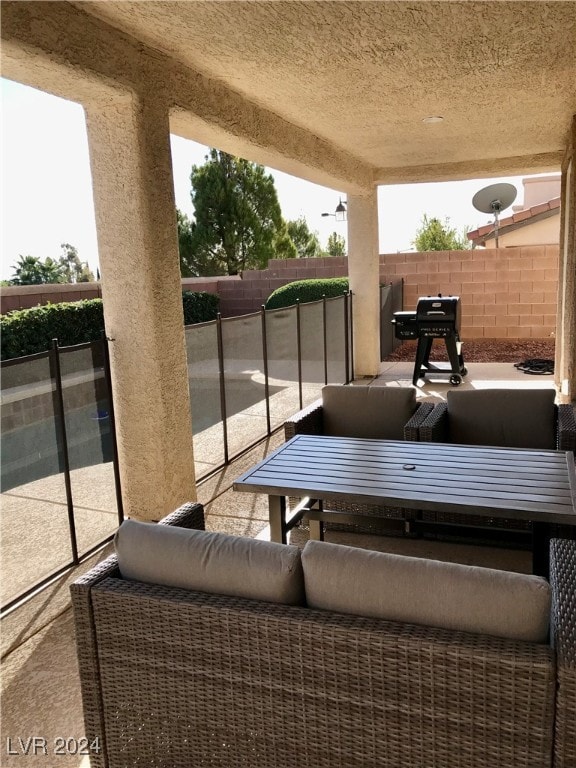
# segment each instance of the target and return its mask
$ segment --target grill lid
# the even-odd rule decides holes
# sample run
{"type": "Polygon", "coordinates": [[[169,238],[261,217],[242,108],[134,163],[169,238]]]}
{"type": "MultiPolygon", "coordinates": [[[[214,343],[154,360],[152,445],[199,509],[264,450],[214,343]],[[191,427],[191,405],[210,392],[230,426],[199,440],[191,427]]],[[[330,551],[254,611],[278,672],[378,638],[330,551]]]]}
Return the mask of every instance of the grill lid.
{"type": "Polygon", "coordinates": [[[460,298],[455,296],[444,297],[440,295],[436,296],[420,297],[418,301],[416,312],[417,322],[450,322],[448,323],[459,325],[460,313],[460,298]]]}

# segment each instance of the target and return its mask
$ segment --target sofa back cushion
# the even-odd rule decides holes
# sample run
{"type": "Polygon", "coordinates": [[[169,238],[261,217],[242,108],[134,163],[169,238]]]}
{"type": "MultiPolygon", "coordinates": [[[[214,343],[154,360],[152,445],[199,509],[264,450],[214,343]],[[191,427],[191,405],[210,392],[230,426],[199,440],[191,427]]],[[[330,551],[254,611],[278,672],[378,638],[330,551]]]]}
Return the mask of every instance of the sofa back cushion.
{"type": "Polygon", "coordinates": [[[545,578],[478,567],[384,553],[317,541],[308,541],[303,551],[302,558],[307,603],[310,607],[389,620],[541,643],[547,640],[551,599],[551,588],[545,578]]]}
{"type": "Polygon", "coordinates": [[[450,442],[462,444],[491,445],[508,447],[556,449],[555,408],[554,403],[555,391],[551,389],[517,390],[495,389],[482,390],[448,391],[447,396],[450,442]]]}
{"type": "Polygon", "coordinates": [[[404,436],[404,427],[416,410],[416,393],[414,387],[405,387],[395,388],[380,386],[348,385],[328,385],[322,388],[323,422],[323,434],[337,436],[402,440],[404,436]]]}
{"type": "Polygon", "coordinates": [[[123,578],[161,585],[287,604],[301,605],[305,602],[300,551],[298,547],[230,535],[127,520],[122,523],[115,536],[115,544],[120,572],[123,578]]]}

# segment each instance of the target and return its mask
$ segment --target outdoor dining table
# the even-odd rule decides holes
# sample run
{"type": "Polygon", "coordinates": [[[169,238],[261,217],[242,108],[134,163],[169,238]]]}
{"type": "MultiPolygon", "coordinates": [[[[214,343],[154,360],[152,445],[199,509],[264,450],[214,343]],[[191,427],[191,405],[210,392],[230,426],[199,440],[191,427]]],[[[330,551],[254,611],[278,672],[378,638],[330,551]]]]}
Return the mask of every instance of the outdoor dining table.
{"type": "Polygon", "coordinates": [[[317,500],[335,500],[366,504],[383,504],[413,510],[474,514],[532,522],[533,572],[547,576],[549,539],[559,525],[571,536],[576,534],[576,475],[573,452],[464,445],[440,443],[384,440],[298,434],[292,438],[233,483],[235,491],[268,493],[271,540],[286,543],[288,531],[301,519],[304,508],[300,507],[291,513],[287,511],[286,496],[306,497],[310,500],[306,509],[317,500]]]}

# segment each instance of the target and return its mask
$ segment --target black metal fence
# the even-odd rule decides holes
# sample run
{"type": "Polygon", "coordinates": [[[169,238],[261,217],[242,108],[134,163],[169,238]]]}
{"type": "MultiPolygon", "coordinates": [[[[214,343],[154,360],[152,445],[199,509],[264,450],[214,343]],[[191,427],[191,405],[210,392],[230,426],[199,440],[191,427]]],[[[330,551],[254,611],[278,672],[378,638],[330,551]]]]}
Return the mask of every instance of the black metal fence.
{"type": "Polygon", "coordinates": [[[262,310],[257,313],[191,326],[185,328],[187,348],[195,458],[200,468],[197,481],[218,469],[281,426],[288,417],[318,398],[322,386],[329,382],[348,383],[352,375],[352,294],[275,310],[262,310]]]}
{"type": "MultiPolygon", "coordinates": [[[[26,597],[82,561],[111,539],[123,516],[107,341],[101,341],[61,349],[55,340],[51,351],[2,362],[1,481],[3,516],[2,567],[3,582],[2,611],[4,615],[26,597]]],[[[348,383],[352,376],[352,294],[239,317],[190,326],[185,329],[197,480],[205,478],[281,426],[288,417],[317,398],[325,382],[348,383]]]]}
{"type": "Polygon", "coordinates": [[[55,339],[50,351],[2,362],[1,396],[2,400],[1,429],[2,552],[2,613],[7,611],[27,596],[88,557],[110,539],[123,517],[115,437],[113,403],[111,393],[107,341],[103,340],[61,349],[55,339]]]}

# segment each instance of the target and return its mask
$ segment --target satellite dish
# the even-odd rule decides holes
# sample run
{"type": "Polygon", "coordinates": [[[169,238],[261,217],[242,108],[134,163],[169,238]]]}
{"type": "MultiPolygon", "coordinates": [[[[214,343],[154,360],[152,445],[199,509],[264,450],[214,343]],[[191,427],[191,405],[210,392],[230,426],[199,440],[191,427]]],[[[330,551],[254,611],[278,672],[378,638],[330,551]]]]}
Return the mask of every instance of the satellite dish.
{"type": "Polygon", "coordinates": [[[514,201],[517,195],[517,191],[513,184],[506,183],[497,183],[483,188],[476,193],[472,200],[472,204],[478,211],[490,214],[494,213],[495,223],[495,241],[496,247],[498,247],[499,213],[509,207],[514,201]]]}

